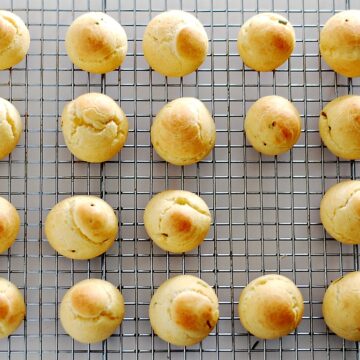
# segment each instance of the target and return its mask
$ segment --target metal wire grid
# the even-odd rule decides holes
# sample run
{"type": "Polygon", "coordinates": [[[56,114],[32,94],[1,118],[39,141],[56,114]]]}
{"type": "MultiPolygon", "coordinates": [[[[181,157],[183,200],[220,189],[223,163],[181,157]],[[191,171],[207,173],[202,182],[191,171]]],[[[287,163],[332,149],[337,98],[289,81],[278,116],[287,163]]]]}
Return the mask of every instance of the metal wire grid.
{"type": "Polygon", "coordinates": [[[337,181],[356,177],[359,163],[338,160],[321,146],[316,120],[323,105],[338,95],[356,92],[360,83],[337,77],[320,61],[317,41],[320,27],[334,12],[359,5],[354,1],[302,0],[217,0],[127,0],[88,1],[52,0],[0,0],[1,8],[12,10],[23,18],[29,27],[33,39],[27,59],[10,71],[0,72],[0,95],[14,103],[24,118],[24,135],[16,150],[6,159],[0,161],[0,194],[14,202],[22,217],[21,233],[9,253],[0,256],[0,274],[14,282],[23,291],[27,304],[27,318],[22,327],[6,341],[0,341],[0,359],[179,359],[236,359],[240,358],[259,359],[360,359],[358,344],[344,341],[328,333],[321,317],[321,300],[327,284],[339,275],[359,268],[358,248],[341,245],[327,237],[319,221],[319,202],[325,189],[337,181]],[[167,277],[182,273],[191,273],[199,276],[214,286],[220,301],[220,320],[214,332],[200,345],[185,349],[169,346],[151,333],[147,310],[152,293],[167,277]],[[105,256],[89,261],[71,261],[56,254],[47,243],[41,228],[47,213],[56,202],[73,194],[89,194],[101,196],[119,212],[120,224],[119,240],[105,256]],[[129,118],[130,130],[127,144],[118,157],[102,165],[85,164],[71,157],[63,142],[59,122],[63,105],[80,94],[89,91],[104,92],[119,102],[129,118]],[[162,161],[151,148],[149,132],[152,118],[166,101],[183,95],[200,97],[211,110],[217,125],[217,144],[211,156],[197,165],[183,168],[171,166],[162,161]],[[165,9],[180,8],[195,13],[205,26],[210,39],[209,57],[199,71],[182,79],[167,79],[149,70],[142,53],[141,42],[143,31],[150,18],[165,9]],[[272,272],[279,272],[292,278],[300,288],[305,300],[305,316],[297,331],[282,340],[259,342],[240,326],[236,309],[240,291],[253,277],[272,272]],[[184,255],[172,255],[162,252],[149,241],[143,227],[143,209],[152,195],[167,188],[183,188],[200,194],[212,209],[214,222],[207,239],[199,249],[184,255]],[[104,344],[85,346],[71,340],[64,332],[58,320],[57,306],[65,291],[76,282],[87,277],[104,278],[119,286],[126,300],[126,316],[121,328],[104,344]],[[72,67],[64,49],[64,33],[74,17],[89,10],[105,11],[122,23],[129,37],[129,52],[121,70],[102,76],[89,75],[72,67]],[[288,17],[296,29],[297,46],[291,60],[274,73],[259,74],[244,67],[236,52],[236,34],[243,21],[260,11],[277,11],[288,17]],[[246,142],[243,131],[243,118],[249,106],[259,97],[268,94],[278,94],[290,98],[301,112],[304,126],[300,141],[290,153],[275,158],[259,156],[246,142]]]}

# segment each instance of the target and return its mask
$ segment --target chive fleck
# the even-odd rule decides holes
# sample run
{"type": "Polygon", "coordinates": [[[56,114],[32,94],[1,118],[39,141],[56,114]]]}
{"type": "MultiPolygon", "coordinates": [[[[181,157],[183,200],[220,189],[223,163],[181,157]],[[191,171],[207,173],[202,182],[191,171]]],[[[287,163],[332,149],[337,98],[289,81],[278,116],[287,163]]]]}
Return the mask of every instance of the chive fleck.
{"type": "Polygon", "coordinates": [[[287,25],[288,22],[285,20],[280,20],[282,19],[278,20],[278,21],[280,24],[287,25]]]}

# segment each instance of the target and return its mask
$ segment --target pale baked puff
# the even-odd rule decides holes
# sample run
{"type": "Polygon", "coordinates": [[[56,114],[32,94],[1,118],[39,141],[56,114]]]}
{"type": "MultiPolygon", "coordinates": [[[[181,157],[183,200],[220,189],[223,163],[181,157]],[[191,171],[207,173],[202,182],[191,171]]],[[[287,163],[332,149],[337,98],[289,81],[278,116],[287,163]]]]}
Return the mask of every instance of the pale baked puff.
{"type": "Polygon", "coordinates": [[[118,219],[110,205],[103,200],[94,196],[80,195],[67,198],[59,202],[52,208],[47,217],[45,223],[45,232],[48,241],[53,248],[63,256],[73,259],[90,259],[100,255],[107,251],[112,245],[117,236],[118,230],[118,219]]]}
{"type": "Polygon", "coordinates": [[[110,159],[118,153],[124,145],[126,141],[128,133],[128,121],[125,114],[115,101],[106,95],[98,93],[88,93],[80,96],[66,105],[63,111],[61,124],[65,142],[70,152],[79,159],[85,161],[93,163],[98,163],[106,161],[110,159]]]}
{"type": "Polygon", "coordinates": [[[10,68],[22,61],[28,52],[30,44],[30,35],[28,29],[21,18],[13,13],[5,10],[0,10],[0,70],[2,70],[10,68]]]}
{"type": "Polygon", "coordinates": [[[208,336],[217,323],[219,316],[219,308],[218,299],[213,289],[204,281],[194,276],[188,275],[180,275],[167,280],[156,290],[151,300],[149,310],[150,323],[155,333],[163,340],[177,346],[190,346],[200,342],[208,336]]]}
{"type": "Polygon", "coordinates": [[[61,323],[65,331],[74,339],[82,343],[94,343],[102,341],[110,337],[121,323],[123,319],[125,311],[124,299],[120,291],[108,281],[97,279],[88,279],[79,282],[69,289],[65,294],[61,302],[60,309],[60,317],[61,323]]]}
{"type": "Polygon", "coordinates": [[[127,43],[127,36],[122,26],[114,19],[105,13],[99,12],[90,12],[82,15],[75,19],[68,29],[65,40],[65,45],[67,53],[71,60],[78,68],[91,73],[103,74],[117,69],[123,62],[126,56],[128,46],[127,43]]]}
{"type": "Polygon", "coordinates": [[[203,26],[199,20],[191,14],[180,10],[172,10],[161,13],[153,18],[146,27],[143,39],[143,49],[145,59],[154,70],[166,76],[173,77],[181,77],[193,72],[203,63],[207,55],[208,45],[208,38],[203,26]]]}
{"type": "Polygon", "coordinates": [[[327,190],[320,203],[320,217],[323,225],[327,232],[336,240],[345,244],[360,244],[360,234],[359,230],[360,226],[360,181],[356,180],[349,180],[347,181],[343,181],[332,186],[327,190]]]}
{"type": "Polygon", "coordinates": [[[9,249],[15,241],[19,231],[20,227],[20,217],[15,207],[8,201],[4,198],[0,196],[0,253],[2,253],[9,249]]]}
{"type": "Polygon", "coordinates": [[[257,71],[271,71],[277,68],[285,62],[291,55],[295,46],[295,33],[293,28],[289,21],[281,15],[274,13],[262,13],[249,18],[242,26],[238,35],[237,44],[239,53],[244,63],[249,67],[257,71]]]}
{"type": "Polygon", "coordinates": [[[166,251],[177,253],[189,251],[199,246],[206,236],[209,230],[211,222],[211,215],[207,205],[201,198],[193,193],[182,190],[168,190],[160,193],[154,196],[145,207],[144,216],[144,225],[147,232],[151,239],[161,248],[166,251]]]}
{"type": "Polygon", "coordinates": [[[325,293],[323,300],[322,310],[325,322],[330,329],[337,335],[340,337],[350,341],[360,341],[360,309],[359,305],[360,301],[360,271],[348,273],[344,276],[333,281],[328,288],[325,293]]]}
{"type": "Polygon", "coordinates": [[[346,10],[338,13],[329,18],[321,31],[319,43],[321,55],[330,68],[342,75],[348,77],[356,77],[360,76],[360,52],[359,48],[360,40],[360,10],[346,10]]]}
{"type": "Polygon", "coordinates": [[[0,155],[0,159],[1,159],[10,154],[14,149],[18,143],[20,139],[22,132],[22,122],[19,113],[13,104],[2,98],[0,98],[0,155]]]}
{"type": "Polygon", "coordinates": [[[4,278],[0,278],[0,338],[4,338],[8,336],[16,330],[24,320],[26,309],[23,296],[16,286],[12,283],[4,278]]]}
{"type": "Polygon", "coordinates": [[[339,157],[350,160],[353,159],[360,159],[360,96],[352,95],[347,95],[334,99],[321,110],[319,121],[319,131],[322,140],[330,152],[339,157]]]}
{"type": "Polygon", "coordinates": [[[293,282],[286,277],[275,274],[271,274],[259,277],[249,283],[241,293],[239,301],[238,309],[240,320],[245,329],[255,336],[264,339],[275,339],[287,335],[295,329],[301,321],[304,309],[303,298],[299,290],[293,282]]]}
{"type": "Polygon", "coordinates": [[[188,97],[182,97],[174,100],[165,105],[158,113],[151,127],[151,142],[159,156],[168,162],[175,165],[189,165],[198,162],[207,156],[211,151],[215,145],[216,135],[215,123],[205,105],[199,99],[188,97]]]}
{"type": "Polygon", "coordinates": [[[279,96],[265,96],[256,101],[249,109],[246,116],[244,124],[244,129],[248,140],[257,151],[265,155],[278,155],[286,152],[290,150],[298,140],[301,132],[301,118],[296,108],[291,102],[284,98],[279,96]]]}

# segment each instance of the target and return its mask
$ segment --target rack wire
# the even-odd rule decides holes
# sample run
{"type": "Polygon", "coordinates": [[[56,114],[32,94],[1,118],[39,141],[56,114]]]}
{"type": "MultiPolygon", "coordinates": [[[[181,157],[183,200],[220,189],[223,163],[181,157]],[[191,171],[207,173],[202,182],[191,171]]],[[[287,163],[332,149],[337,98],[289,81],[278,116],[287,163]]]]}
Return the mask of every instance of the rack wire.
{"type": "Polygon", "coordinates": [[[22,220],[20,236],[8,253],[0,255],[0,275],[13,281],[24,294],[27,305],[27,317],[22,327],[7,339],[0,341],[0,359],[243,359],[360,359],[359,344],[344,341],[327,331],[321,315],[321,304],[325,289],[332,279],[359,268],[358,247],[341,245],[327,236],[319,220],[319,202],[325,190],[332,184],[344,179],[357,178],[359,163],[338,160],[322,146],[318,132],[318,116],[323,105],[339,95],[358,92],[359,81],[338,77],[320,60],[317,41],[321,26],[334,12],[357,6],[356,1],[344,0],[126,0],[0,0],[1,8],[14,11],[28,24],[32,39],[27,59],[9,71],[0,71],[0,95],[14,103],[24,119],[24,134],[15,151],[7,158],[0,161],[0,195],[10,199],[20,212],[22,220]],[[199,345],[184,349],[166,344],[152,333],[148,317],[148,307],[152,293],[167,278],[181,273],[196,274],[214,286],[220,301],[220,321],[211,335],[199,345]],[[46,241],[42,226],[47,213],[57,201],[75,194],[90,194],[102,197],[119,213],[120,224],[119,239],[104,256],[88,261],[71,261],[55,253],[46,241]],[[66,148],[60,129],[60,118],[64,104],[79,95],[91,91],[103,92],[117,100],[128,116],[130,128],[127,144],[118,157],[101,165],[83,163],[73,158],[66,148]],[[196,165],[185,167],[168,166],[151,148],[149,131],[153,117],[166,102],[180,96],[195,96],[205,102],[215,118],[217,130],[217,144],[211,156],[196,165]],[[146,24],[156,13],[175,8],[192,12],[202,21],[210,39],[209,56],[197,72],[182,79],[168,79],[150,70],[143,57],[141,41],[146,24]],[[143,227],[143,210],[152,195],[167,188],[186,189],[201,195],[211,208],[214,220],[209,235],[200,248],[184,255],[166,254],[150,242],[143,227]],[[283,274],[294,280],[305,298],[305,317],[296,332],[280,340],[258,341],[241,327],[237,311],[239,294],[250,280],[260,275],[273,272],[283,274]],[[89,277],[107,279],[120,288],[126,300],[126,315],[122,325],[110,339],[100,344],[86,346],[73,341],[64,332],[58,319],[58,305],[65,291],[77,281],[89,277]],[[124,25],[129,41],[128,55],[120,70],[101,76],[88,74],[73,67],[64,50],[65,31],[75,17],[87,11],[105,11],[124,25]],[[287,16],[296,30],[296,48],[289,62],[273,73],[257,73],[243,66],[236,48],[236,37],[241,24],[256,12],[275,11],[287,16]],[[300,141],[290,153],[275,157],[262,157],[246,142],[243,130],[243,119],[249,106],[260,97],[269,94],[283,95],[294,102],[302,115],[303,129],[300,141]]]}

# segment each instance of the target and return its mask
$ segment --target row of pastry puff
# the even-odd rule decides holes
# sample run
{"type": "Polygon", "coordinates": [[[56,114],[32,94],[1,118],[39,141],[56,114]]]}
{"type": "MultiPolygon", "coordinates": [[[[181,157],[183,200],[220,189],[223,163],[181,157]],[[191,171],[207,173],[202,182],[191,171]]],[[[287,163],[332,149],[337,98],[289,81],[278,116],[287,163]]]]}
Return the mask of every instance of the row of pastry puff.
{"type": "MultiPolygon", "coordinates": [[[[128,121],[125,114],[116,102],[106,95],[98,93],[88,93],[80,96],[66,105],[63,111],[61,121],[62,131],[66,145],[72,154],[81,160],[93,163],[100,163],[111,159],[122,149],[126,141],[128,133],[128,121]]],[[[164,106],[157,115],[151,127],[151,141],[158,154],[167,161],[176,165],[189,165],[200,161],[210,153],[215,144],[216,134],[215,123],[205,105],[199,100],[195,98],[180,98],[172,101],[164,106]]],[[[21,117],[15,107],[5,99],[0,98],[0,160],[13,151],[20,139],[22,131],[21,117]]]]}
{"type": "MultiPolygon", "coordinates": [[[[63,199],[54,206],[46,217],[45,226],[45,231],[48,242],[60,254],[71,259],[91,259],[104,253],[112,246],[117,236],[119,227],[118,218],[109,204],[96,196],[84,195],[77,195],[63,199]]],[[[202,243],[209,231],[212,219],[208,206],[203,199],[191,192],[183,190],[169,190],[156,194],[148,203],[144,212],[144,226],[150,238],[163,250],[175,253],[181,253],[193,250],[202,243]]],[[[7,200],[0,198],[5,203],[0,205],[0,220],[4,219],[3,223],[4,233],[7,237],[0,236],[3,244],[2,248],[4,252],[14,241],[19,228],[19,217],[15,209],[7,200]]]]}
{"type": "MultiPolygon", "coordinates": [[[[208,49],[208,38],[203,26],[198,19],[191,14],[180,10],[172,10],[161,13],[153,18],[146,27],[143,40],[144,57],[153,69],[166,76],[179,77],[193,72],[205,61],[208,49]]],[[[126,34],[122,26],[114,19],[105,13],[97,12],[88,12],[75,19],[68,29],[65,41],[66,50],[72,62],[81,69],[93,73],[106,73],[119,67],[125,59],[128,47],[126,34]]],[[[258,71],[272,71],[284,63],[291,55],[295,46],[295,32],[289,21],[281,15],[274,13],[261,13],[250,18],[242,25],[238,35],[238,51],[246,65],[258,71]]],[[[320,51],[327,64],[335,71],[347,77],[360,77],[360,53],[357,45],[360,40],[360,10],[348,10],[336,14],[327,21],[321,32],[319,41],[320,51]]],[[[23,21],[16,15],[8,11],[0,10],[0,70],[9,68],[20,62],[28,52],[30,41],[29,31],[23,21]]]]}
{"type": "MultiPolygon", "coordinates": [[[[65,106],[61,122],[63,135],[67,146],[71,153],[81,160],[89,162],[103,162],[110,159],[121,150],[126,141],[128,133],[128,121],[124,113],[114,100],[106,95],[98,93],[87,93],[78,97],[65,106]]],[[[199,100],[195,98],[178,98],[165,105],[158,113],[151,127],[151,141],[158,154],[167,161],[176,165],[188,165],[198,162],[208,155],[215,145],[216,132],[215,123],[205,105],[199,100]]]]}
{"type": "MultiPolygon", "coordinates": [[[[143,40],[143,46],[144,56],[152,69],[166,76],[180,77],[193,72],[204,62],[208,49],[208,38],[201,22],[189,13],[178,10],[170,10],[156,16],[150,21],[145,30],[143,40]]],[[[86,13],[76,19],[70,26],[66,36],[66,48],[69,56],[75,65],[86,71],[97,73],[104,73],[116,69],[124,60],[127,50],[127,39],[124,31],[120,24],[106,14],[100,13],[86,13]]],[[[238,35],[237,43],[240,56],[246,65],[258,71],[272,71],[282,65],[291,55],[295,46],[295,32],[289,21],[281,15],[274,13],[261,13],[250,18],[242,25],[238,35]]],[[[360,37],[360,10],[349,10],[338,13],[329,19],[321,32],[319,44],[321,53],[326,62],[333,70],[347,77],[353,77],[360,76],[360,55],[357,47],[360,37]]]]}
{"type": "MultiPolygon", "coordinates": [[[[219,317],[219,303],[216,293],[209,284],[197,277],[190,275],[178,275],[167,280],[154,292],[149,305],[149,319],[154,332],[163,340],[177,346],[190,346],[198,343],[207,337],[217,324],[219,317]]],[[[278,274],[268,274],[252,280],[241,292],[238,305],[238,313],[241,323],[247,331],[261,339],[275,339],[289,334],[300,324],[304,311],[304,303],[301,293],[294,283],[286,277],[278,274]]],[[[95,343],[105,340],[113,334],[122,322],[125,314],[125,302],[120,290],[108,281],[97,279],[87,279],[77,283],[66,292],[60,303],[59,317],[64,330],[76,340],[82,343],[95,343]]],[[[322,309],[325,322],[334,333],[343,338],[352,341],[360,341],[360,332],[359,328],[360,316],[358,305],[360,298],[360,272],[352,272],[332,282],[324,294],[322,309]]],[[[4,278],[0,278],[0,338],[6,338],[19,327],[25,316],[26,308],[23,296],[16,286],[4,278]]]]}
{"type": "MultiPolygon", "coordinates": [[[[21,18],[11,12],[0,10],[0,71],[11,67],[22,61],[28,51],[30,43],[30,37],[29,32],[21,18]]],[[[5,338],[15,331],[20,325],[25,317],[26,312],[26,308],[23,296],[16,286],[12,283],[4,278],[0,278],[0,338],[5,338]]],[[[20,116],[16,108],[9,102],[4,99],[0,98],[0,159],[8,155],[16,146],[20,138],[22,131],[22,124],[20,116]]],[[[4,198],[0,197],[0,252],[6,251],[15,241],[19,231],[20,223],[20,217],[14,206],[4,198]]]]}
{"type": "MultiPolygon", "coordinates": [[[[180,77],[193,72],[204,62],[208,49],[208,38],[201,22],[189,13],[178,10],[170,10],[162,13],[154,17],[147,26],[144,33],[143,44],[144,56],[152,69],[166,76],[180,77]]],[[[86,13],[76,19],[70,26],[66,36],[66,48],[69,56],[75,65],[86,71],[97,73],[104,73],[116,69],[124,60],[127,50],[127,39],[124,31],[120,24],[106,14],[100,13],[86,13]]],[[[257,71],[272,71],[282,65],[291,55],[295,46],[295,32],[289,21],[281,15],[274,13],[261,13],[250,18],[242,25],[238,35],[237,43],[240,56],[246,65],[257,71]]],[[[347,77],[353,77],[360,76],[360,55],[357,47],[360,37],[360,10],[347,10],[330,17],[321,32],[319,44],[321,53],[326,62],[333,70],[347,77]]]]}
{"type": "MultiPolygon", "coordinates": [[[[63,111],[61,120],[62,132],[67,146],[71,153],[81,160],[94,163],[107,161],[117,154],[125,144],[128,133],[128,121],[125,114],[115,101],[106,95],[98,93],[88,93],[80,96],[66,105],[63,111]]],[[[165,105],[157,114],[151,127],[151,142],[158,155],[168,162],[175,165],[189,165],[204,159],[215,146],[216,134],[215,122],[204,104],[196,98],[177,98],[165,105]]],[[[291,149],[298,140],[301,132],[301,118],[295,106],[283,97],[273,95],[260,98],[249,108],[244,121],[244,129],[248,140],[254,149],[265,155],[279,155],[291,149]]],[[[348,95],[334,99],[322,109],[319,119],[319,128],[322,141],[334,155],[347,159],[360,159],[360,96],[348,95]]],[[[22,123],[19,113],[11,103],[0,97],[0,159],[8,155],[16,146],[20,139],[22,131],[22,123]]]]}

